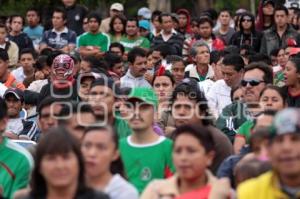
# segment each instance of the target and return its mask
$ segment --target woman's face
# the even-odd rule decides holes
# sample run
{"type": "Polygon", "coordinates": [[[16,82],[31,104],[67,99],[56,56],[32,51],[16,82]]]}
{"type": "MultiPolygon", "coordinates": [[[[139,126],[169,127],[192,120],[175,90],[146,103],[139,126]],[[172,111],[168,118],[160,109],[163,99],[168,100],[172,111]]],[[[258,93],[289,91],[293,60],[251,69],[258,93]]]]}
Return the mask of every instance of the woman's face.
{"type": "Polygon", "coordinates": [[[206,153],[205,149],[201,143],[193,136],[187,133],[183,133],[177,137],[174,143],[173,154],[173,160],[177,173],[181,179],[188,180],[194,180],[203,176],[207,167],[209,167],[212,163],[214,155],[214,152],[206,153]]]}
{"type": "Polygon", "coordinates": [[[110,167],[111,163],[119,157],[119,153],[113,141],[111,133],[106,130],[96,130],[89,132],[84,136],[81,148],[84,158],[85,162],[86,174],[89,177],[98,177],[108,172],[110,172],[110,167]]]}
{"type": "Polygon", "coordinates": [[[286,50],[282,49],[278,52],[277,58],[278,64],[283,67],[285,66],[288,60],[287,59],[286,54],[285,56],[285,51],[286,50]]]}
{"type": "Polygon", "coordinates": [[[285,103],[280,95],[276,90],[272,89],[268,89],[264,91],[264,92],[260,98],[260,104],[264,110],[269,109],[277,111],[282,110],[284,107],[285,109],[285,103]]]}
{"type": "Polygon", "coordinates": [[[288,61],[285,68],[284,69],[283,74],[284,72],[285,85],[287,86],[291,86],[297,84],[299,80],[297,71],[296,67],[294,63],[290,61],[288,61]]]}
{"type": "Polygon", "coordinates": [[[269,3],[263,6],[263,15],[270,16],[272,16],[274,13],[274,6],[270,3],[269,3]]]}
{"type": "Polygon", "coordinates": [[[116,18],[113,23],[113,27],[115,32],[117,33],[121,33],[124,29],[124,25],[123,25],[121,20],[118,18],[116,18]]]}
{"type": "Polygon", "coordinates": [[[156,77],[153,83],[153,87],[155,92],[156,92],[157,96],[158,96],[159,102],[163,102],[169,100],[174,88],[173,87],[172,83],[169,77],[165,76],[160,76],[156,77]]]}
{"type": "Polygon", "coordinates": [[[73,185],[73,184],[78,182],[79,170],[79,164],[78,159],[75,154],[74,152],[67,152],[69,153],[61,154],[48,154],[43,157],[41,161],[40,170],[41,175],[43,176],[45,180],[48,187],[57,188],[66,188],[73,185]]]}
{"type": "Polygon", "coordinates": [[[244,30],[250,30],[252,26],[252,22],[251,17],[247,16],[242,17],[244,18],[241,18],[240,24],[241,23],[244,30]]]}

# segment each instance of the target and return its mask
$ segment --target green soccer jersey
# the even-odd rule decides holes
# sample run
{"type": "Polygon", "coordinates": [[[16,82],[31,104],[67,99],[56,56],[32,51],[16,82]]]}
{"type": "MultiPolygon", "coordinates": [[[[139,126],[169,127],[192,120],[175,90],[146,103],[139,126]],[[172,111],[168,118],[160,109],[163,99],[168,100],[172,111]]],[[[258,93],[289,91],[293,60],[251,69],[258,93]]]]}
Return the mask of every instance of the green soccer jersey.
{"type": "Polygon", "coordinates": [[[173,165],[172,158],[172,141],[162,136],[159,137],[159,140],[152,144],[142,145],[138,145],[131,142],[131,136],[128,137],[121,140],[119,147],[122,159],[125,167],[125,171],[129,181],[131,183],[135,186],[140,194],[150,181],[154,179],[162,179],[170,176],[174,173],[175,169],[173,165]]]}
{"type": "Polygon", "coordinates": [[[245,138],[247,144],[249,144],[251,133],[251,129],[253,128],[254,124],[255,123],[251,120],[249,120],[247,121],[240,126],[237,133],[237,136],[241,136],[245,138]]]}
{"type": "Polygon", "coordinates": [[[84,46],[98,46],[102,52],[104,52],[108,51],[110,44],[110,38],[107,34],[101,33],[94,34],[88,33],[83,35],[79,38],[79,42],[78,45],[79,47],[84,46]]]}
{"type": "Polygon", "coordinates": [[[120,42],[125,48],[125,52],[128,52],[135,47],[139,47],[149,49],[150,47],[150,42],[147,38],[143,37],[138,37],[138,38],[133,40],[129,39],[126,37],[122,37],[120,41],[120,42]]]}
{"type": "Polygon", "coordinates": [[[33,161],[31,156],[26,150],[26,149],[13,142],[6,138],[0,144],[0,196],[2,192],[3,198],[12,198],[14,193],[18,190],[24,188],[28,185],[30,177],[30,173],[33,167],[33,161]]]}

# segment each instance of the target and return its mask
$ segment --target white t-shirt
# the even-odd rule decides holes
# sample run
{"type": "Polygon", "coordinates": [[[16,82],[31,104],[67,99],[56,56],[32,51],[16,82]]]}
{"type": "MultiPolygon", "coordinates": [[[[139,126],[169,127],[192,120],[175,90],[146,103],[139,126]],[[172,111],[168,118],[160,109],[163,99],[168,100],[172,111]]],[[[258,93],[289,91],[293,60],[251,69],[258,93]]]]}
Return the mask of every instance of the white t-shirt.
{"type": "Polygon", "coordinates": [[[138,199],[139,197],[138,191],[137,191],[135,187],[128,182],[118,174],[115,174],[110,181],[106,187],[105,186],[104,192],[109,195],[110,199],[138,199]]]}

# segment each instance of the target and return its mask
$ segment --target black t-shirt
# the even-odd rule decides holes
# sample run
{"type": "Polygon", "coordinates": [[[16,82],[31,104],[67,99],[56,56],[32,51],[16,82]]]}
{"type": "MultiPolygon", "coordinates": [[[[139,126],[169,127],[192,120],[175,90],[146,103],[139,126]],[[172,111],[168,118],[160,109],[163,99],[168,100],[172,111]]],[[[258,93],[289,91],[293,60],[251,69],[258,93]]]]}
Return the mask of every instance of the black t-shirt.
{"type": "Polygon", "coordinates": [[[67,17],[67,27],[72,30],[76,32],[77,36],[82,34],[84,31],[82,27],[84,17],[85,17],[87,13],[87,9],[84,7],[80,5],[75,5],[73,6],[64,8],[66,9],[67,17]]]}

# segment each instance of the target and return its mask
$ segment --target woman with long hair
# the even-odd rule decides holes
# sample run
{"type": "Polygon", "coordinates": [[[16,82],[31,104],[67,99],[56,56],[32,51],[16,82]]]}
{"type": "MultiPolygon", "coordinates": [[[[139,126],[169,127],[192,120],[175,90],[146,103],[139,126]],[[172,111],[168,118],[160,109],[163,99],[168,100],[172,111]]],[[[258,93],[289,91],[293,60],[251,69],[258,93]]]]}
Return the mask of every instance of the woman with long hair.
{"type": "Polygon", "coordinates": [[[111,42],[111,43],[115,42],[119,42],[124,34],[125,34],[126,20],[125,16],[121,15],[117,15],[113,17],[112,18],[110,24],[110,30],[109,34],[111,42]]]}

